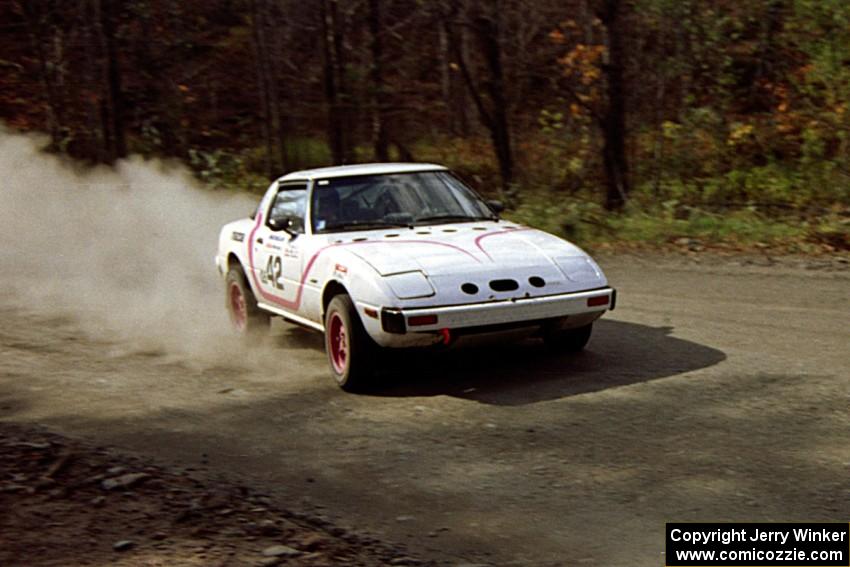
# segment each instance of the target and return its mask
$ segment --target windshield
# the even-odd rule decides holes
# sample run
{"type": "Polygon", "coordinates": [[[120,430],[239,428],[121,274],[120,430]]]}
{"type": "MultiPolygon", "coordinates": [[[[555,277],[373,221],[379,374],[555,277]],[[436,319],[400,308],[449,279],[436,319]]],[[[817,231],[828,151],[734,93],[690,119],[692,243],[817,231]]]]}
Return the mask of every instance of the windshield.
{"type": "Polygon", "coordinates": [[[315,233],[399,226],[408,226],[494,219],[495,215],[483,201],[469,188],[448,172],[444,171],[390,174],[325,179],[316,181],[312,197],[312,221],[315,233]]]}

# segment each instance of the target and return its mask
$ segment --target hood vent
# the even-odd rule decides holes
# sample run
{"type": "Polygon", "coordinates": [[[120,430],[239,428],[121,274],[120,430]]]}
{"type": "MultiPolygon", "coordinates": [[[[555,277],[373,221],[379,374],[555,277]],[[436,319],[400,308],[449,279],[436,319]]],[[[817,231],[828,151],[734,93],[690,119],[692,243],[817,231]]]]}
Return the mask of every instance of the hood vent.
{"type": "Polygon", "coordinates": [[[492,280],[489,285],[493,291],[501,292],[516,291],[519,287],[518,282],[512,279],[499,279],[497,280],[492,280]]]}
{"type": "Polygon", "coordinates": [[[473,295],[477,294],[479,290],[478,286],[473,283],[465,283],[461,285],[461,290],[465,293],[469,295],[473,295]]]}

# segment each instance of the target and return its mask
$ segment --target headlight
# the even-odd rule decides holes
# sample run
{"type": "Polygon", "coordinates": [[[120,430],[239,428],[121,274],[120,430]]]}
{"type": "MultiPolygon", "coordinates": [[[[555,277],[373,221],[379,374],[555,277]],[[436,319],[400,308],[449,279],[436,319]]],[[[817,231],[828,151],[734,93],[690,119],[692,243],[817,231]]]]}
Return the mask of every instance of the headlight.
{"type": "Polygon", "coordinates": [[[411,299],[429,297],[435,294],[435,290],[429,281],[422,272],[418,271],[387,275],[384,279],[398,299],[411,299]]]}
{"type": "Polygon", "coordinates": [[[604,278],[601,271],[592,259],[586,256],[575,256],[573,257],[558,257],[554,259],[556,263],[568,279],[574,282],[596,282],[604,278]]]}

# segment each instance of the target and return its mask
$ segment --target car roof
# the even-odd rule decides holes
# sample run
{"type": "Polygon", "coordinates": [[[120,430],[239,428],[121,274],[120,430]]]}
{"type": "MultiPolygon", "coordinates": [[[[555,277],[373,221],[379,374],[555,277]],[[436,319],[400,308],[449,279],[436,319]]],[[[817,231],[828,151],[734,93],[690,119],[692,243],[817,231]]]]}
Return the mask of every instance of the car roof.
{"type": "Polygon", "coordinates": [[[406,173],[428,171],[443,171],[448,169],[444,166],[428,163],[368,163],[362,164],[328,167],[292,172],[280,178],[278,181],[307,180],[366,175],[375,175],[399,173],[406,173]]]}

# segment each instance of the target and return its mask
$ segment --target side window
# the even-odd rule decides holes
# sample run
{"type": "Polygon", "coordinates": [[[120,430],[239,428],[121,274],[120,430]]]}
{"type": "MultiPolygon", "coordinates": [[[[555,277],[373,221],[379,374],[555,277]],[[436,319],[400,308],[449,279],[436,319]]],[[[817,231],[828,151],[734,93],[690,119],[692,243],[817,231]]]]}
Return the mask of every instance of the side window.
{"type": "Polygon", "coordinates": [[[307,190],[306,185],[302,184],[297,185],[282,185],[274,199],[270,208],[268,218],[268,225],[274,229],[281,227],[286,220],[290,222],[289,228],[294,232],[304,232],[304,218],[306,210],[307,190]]]}

